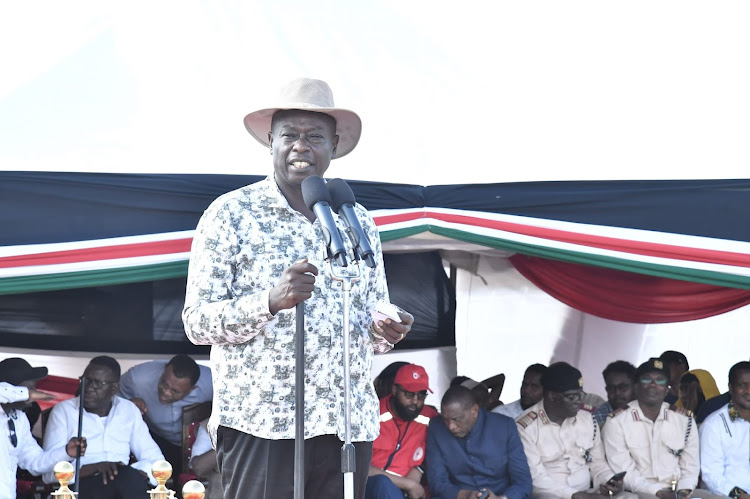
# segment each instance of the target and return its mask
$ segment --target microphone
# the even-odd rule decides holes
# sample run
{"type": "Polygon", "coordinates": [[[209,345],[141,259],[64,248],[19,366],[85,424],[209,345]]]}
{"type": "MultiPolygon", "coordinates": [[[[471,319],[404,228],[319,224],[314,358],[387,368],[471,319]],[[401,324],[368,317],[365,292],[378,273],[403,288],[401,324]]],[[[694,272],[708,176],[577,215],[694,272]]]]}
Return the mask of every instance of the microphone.
{"type": "Polygon", "coordinates": [[[345,249],[340,233],[334,221],[332,212],[330,206],[331,198],[325,182],[321,177],[313,175],[303,179],[301,186],[303,199],[307,207],[311,209],[320,221],[322,226],[328,252],[328,256],[336,260],[341,266],[346,267],[347,265],[345,249]]]}
{"type": "Polygon", "coordinates": [[[354,206],[356,202],[354,194],[349,185],[343,179],[333,179],[328,182],[328,189],[330,193],[333,208],[344,221],[347,227],[347,233],[360,259],[364,261],[368,267],[374,268],[376,264],[373,251],[368,238],[363,229],[355,213],[354,206]]]}

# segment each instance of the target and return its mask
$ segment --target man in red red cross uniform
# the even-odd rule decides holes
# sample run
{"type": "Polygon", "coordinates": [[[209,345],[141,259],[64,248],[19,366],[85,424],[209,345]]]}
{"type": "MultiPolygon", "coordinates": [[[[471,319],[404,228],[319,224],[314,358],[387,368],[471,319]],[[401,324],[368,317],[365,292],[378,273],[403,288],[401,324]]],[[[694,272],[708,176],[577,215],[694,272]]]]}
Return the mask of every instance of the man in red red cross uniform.
{"type": "Polygon", "coordinates": [[[438,415],[437,411],[431,406],[425,406],[424,402],[428,391],[432,392],[427,375],[423,367],[413,364],[401,366],[396,375],[391,393],[380,400],[380,434],[373,444],[373,456],[369,472],[365,499],[402,499],[406,496],[410,499],[422,499],[427,495],[421,484],[422,472],[420,466],[424,460],[427,431],[430,419],[438,415]]]}

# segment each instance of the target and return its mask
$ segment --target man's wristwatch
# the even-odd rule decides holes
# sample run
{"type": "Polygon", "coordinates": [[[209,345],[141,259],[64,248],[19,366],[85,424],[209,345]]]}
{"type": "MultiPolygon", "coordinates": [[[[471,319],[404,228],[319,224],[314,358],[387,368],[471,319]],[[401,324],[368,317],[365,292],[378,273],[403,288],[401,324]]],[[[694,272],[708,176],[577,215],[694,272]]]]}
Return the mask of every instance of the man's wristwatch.
{"type": "Polygon", "coordinates": [[[730,491],[729,496],[730,497],[734,499],[738,499],[742,494],[747,494],[747,492],[739,487],[735,487],[730,491]]]}

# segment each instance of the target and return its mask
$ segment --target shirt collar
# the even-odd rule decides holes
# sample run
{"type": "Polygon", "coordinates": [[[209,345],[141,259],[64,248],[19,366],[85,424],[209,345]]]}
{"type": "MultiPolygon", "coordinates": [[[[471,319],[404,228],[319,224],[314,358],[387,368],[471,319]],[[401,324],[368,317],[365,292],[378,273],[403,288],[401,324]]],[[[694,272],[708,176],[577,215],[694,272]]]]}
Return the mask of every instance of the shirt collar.
{"type": "MultiPolygon", "coordinates": [[[[539,407],[538,411],[540,420],[542,424],[557,424],[549,418],[544,407],[544,402],[543,400],[538,403],[539,407]]],[[[571,417],[565,418],[559,426],[565,425],[566,423],[570,424],[574,424],[577,418],[577,414],[571,417]]]]}
{"type": "Polygon", "coordinates": [[[739,412],[734,405],[732,400],[731,399],[728,405],[728,411],[730,419],[733,423],[736,419],[743,419],[739,412]]]}
{"type": "Polygon", "coordinates": [[[275,179],[275,174],[272,174],[261,181],[262,194],[268,198],[270,207],[280,209],[297,211],[293,209],[284,195],[281,191],[275,179]]]}
{"type": "Polygon", "coordinates": [[[481,433],[481,429],[483,426],[485,417],[484,410],[480,406],[477,419],[474,425],[469,433],[464,438],[472,437],[473,438],[478,437],[481,433]]]}
{"type": "MultiPolygon", "coordinates": [[[[625,410],[630,412],[631,416],[634,421],[652,421],[645,416],[637,400],[633,400],[628,404],[629,408],[625,410]]],[[[669,412],[669,403],[663,402],[659,413],[654,423],[663,420],[669,420],[668,410],[669,412]]]]}

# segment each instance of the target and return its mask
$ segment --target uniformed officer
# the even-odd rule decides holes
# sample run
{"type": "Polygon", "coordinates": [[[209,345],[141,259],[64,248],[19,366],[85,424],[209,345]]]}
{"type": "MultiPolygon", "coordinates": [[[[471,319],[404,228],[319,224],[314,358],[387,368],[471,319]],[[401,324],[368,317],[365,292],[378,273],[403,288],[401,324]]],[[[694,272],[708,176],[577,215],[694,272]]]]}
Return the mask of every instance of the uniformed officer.
{"type": "Polygon", "coordinates": [[[624,497],[622,479],[613,480],[614,473],[606,461],[598,427],[590,412],[581,408],[583,381],[580,371],[567,363],[560,362],[550,365],[542,377],[543,399],[525,411],[516,421],[531,473],[533,488],[532,495],[537,498],[572,498],[577,499],[619,496],[624,497]],[[590,488],[593,481],[594,489],[590,488]]]}
{"type": "Polygon", "coordinates": [[[613,470],[627,472],[624,481],[625,489],[637,493],[640,498],[685,499],[691,497],[712,498],[717,497],[704,490],[696,489],[700,472],[698,430],[691,414],[682,414],[671,410],[669,404],[664,401],[669,388],[670,373],[659,359],[653,358],[639,366],[635,374],[635,388],[636,400],[629,403],[626,409],[613,415],[604,427],[603,436],[607,459],[613,470]]]}

